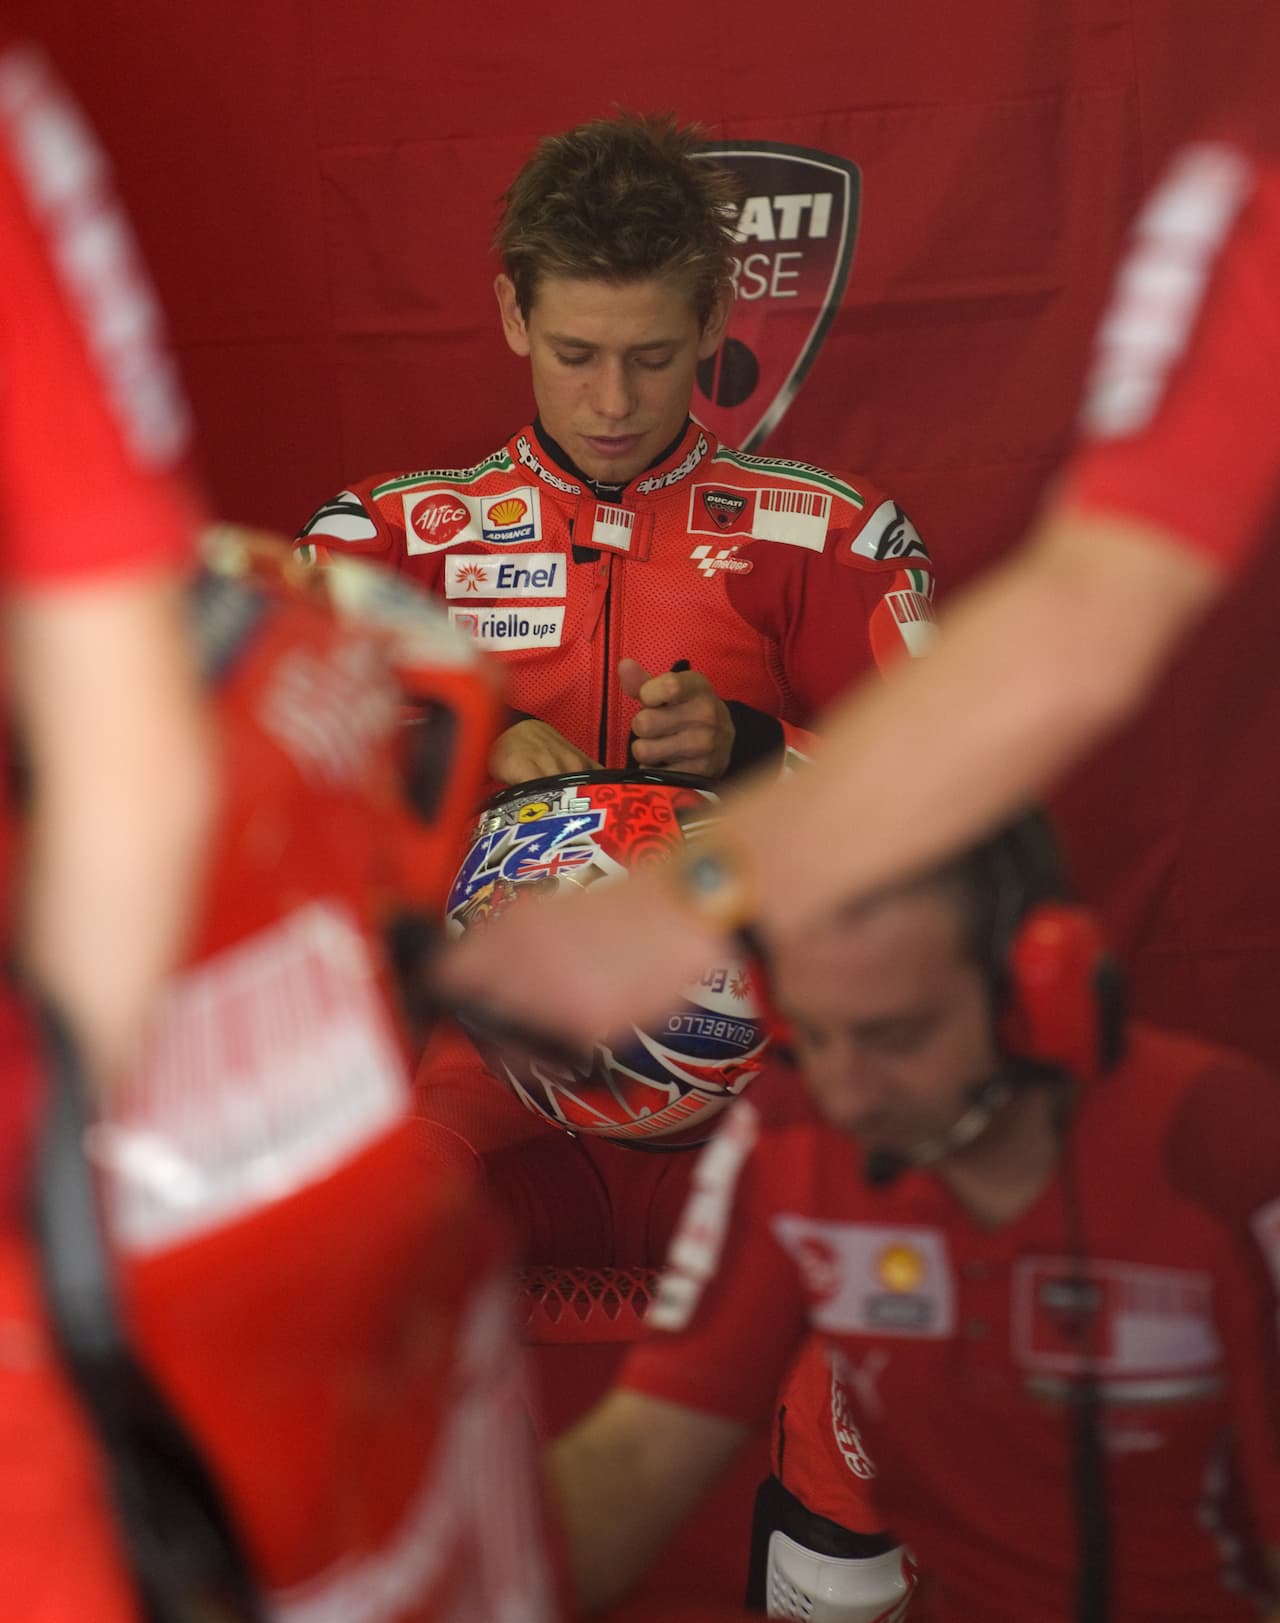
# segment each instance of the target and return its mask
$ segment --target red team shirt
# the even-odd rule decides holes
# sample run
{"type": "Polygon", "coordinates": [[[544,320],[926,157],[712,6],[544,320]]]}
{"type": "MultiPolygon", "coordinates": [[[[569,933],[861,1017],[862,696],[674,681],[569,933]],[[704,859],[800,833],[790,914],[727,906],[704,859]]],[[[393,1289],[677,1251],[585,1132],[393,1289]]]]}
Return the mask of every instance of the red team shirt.
{"type": "MultiPolygon", "coordinates": [[[[367,1043],[353,1090],[341,1041],[330,1044],[340,1083],[335,1132],[324,1153],[285,1177],[278,1090],[292,1068],[303,1105],[322,1083],[308,1049],[279,1022],[316,990],[306,979],[262,1018],[264,1066],[283,1037],[284,1051],[257,1086],[239,1049],[235,1102],[190,1074],[192,1056],[216,1054],[198,1035],[173,1054],[114,1095],[114,1133],[127,1133],[134,1094],[170,1110],[158,1132],[181,1151],[182,1109],[196,1125],[192,1148],[242,1192],[184,1231],[152,1234],[157,1203],[139,1198],[135,1221],[117,1186],[106,1180],[131,1324],[153,1369],[213,1462],[278,1617],[298,1623],[502,1618],[541,1623],[554,1614],[499,1236],[472,1188],[438,1169],[406,1111],[408,1088],[399,1047],[350,930],[340,950],[337,984],[356,1003],[342,1040],[367,1043]],[[258,1179],[240,1141],[226,1154],[227,1119],[246,1123],[261,1111],[271,1176],[258,1179]],[[201,1110],[225,1134],[198,1129],[201,1110]]],[[[188,444],[188,414],[160,339],[160,318],[96,143],[38,51],[0,44],[0,589],[14,593],[191,564],[198,507],[179,470],[188,444]]],[[[36,1085],[33,1046],[18,996],[0,990],[0,1196],[11,1206],[0,1231],[0,1559],[7,1617],[135,1623],[138,1603],[104,1493],[102,1463],[49,1339],[31,1242],[14,1215],[36,1085]]],[[[315,787],[284,746],[263,756],[244,742],[265,703],[232,713],[224,690],[219,733],[227,752],[217,849],[226,865],[202,924],[204,956],[173,981],[158,1008],[154,1046],[189,1004],[197,1018],[216,982],[235,1011],[248,1004],[264,958],[306,970],[296,951],[312,891],[335,913],[318,933],[322,947],[344,918],[346,866],[317,861],[311,833],[358,796],[361,785],[315,787]],[[267,879],[247,884],[236,829],[258,809],[294,834],[267,879]],[[262,912],[274,886],[295,890],[297,913],[277,922],[244,918],[245,943],[226,943],[228,914],[262,912]],[[247,977],[235,953],[258,954],[247,977]]],[[[319,634],[297,607],[283,621],[279,666],[296,669],[319,634]]],[[[0,887],[13,876],[14,808],[0,802],[0,887]]],[[[322,1098],[299,1114],[297,1144],[314,1145],[322,1098]]],[[[302,734],[314,740],[314,706],[302,734]]]]}
{"type": "Polygon", "coordinates": [[[1239,567],[1261,535],[1280,480],[1280,118],[1272,111],[1248,135],[1202,141],[1182,149],[1139,214],[1097,342],[1081,423],[1083,443],[1067,474],[1066,497],[1089,508],[1122,513],[1167,529],[1229,571],[1239,567]]]}
{"type": "MultiPolygon", "coordinates": [[[[183,564],[190,557],[197,507],[178,469],[188,445],[188,413],[161,341],[160,315],[110,183],[107,161],[39,52],[0,40],[0,590],[6,593],[75,583],[92,576],[183,564]]],[[[19,1058],[26,1044],[16,1000],[0,991],[0,1046],[9,1057],[0,1098],[0,1205],[13,1200],[19,1153],[29,1122],[32,1089],[19,1058]]],[[[15,830],[11,806],[0,801],[0,928],[7,932],[15,830]]]]}
{"type": "MultiPolygon", "coordinates": [[[[875,1465],[875,1497],[887,1525],[915,1550],[923,1586],[911,1615],[925,1623],[1052,1623],[1073,1616],[1074,1537],[1069,1396],[1082,1359],[1073,1328],[1080,1301],[1059,1173],[1020,1218],[993,1230],[977,1226],[933,1173],[914,1170],[886,1189],[870,1190],[860,1175],[858,1146],[814,1115],[798,1076],[778,1072],[736,1105],[699,1165],[647,1340],[624,1368],[624,1385],[701,1410],[752,1423],[770,1416],[780,1378],[809,1326],[825,1337],[846,1395],[842,1449],[875,1465]]],[[[1259,1615],[1247,1588],[1263,1547],[1280,1548],[1280,1085],[1246,1060],[1187,1040],[1139,1028],[1123,1065],[1086,1093],[1069,1137],[1080,1183],[1086,1275],[1102,1396],[1113,1570],[1112,1615],[1129,1623],[1220,1623],[1259,1615]]]]}

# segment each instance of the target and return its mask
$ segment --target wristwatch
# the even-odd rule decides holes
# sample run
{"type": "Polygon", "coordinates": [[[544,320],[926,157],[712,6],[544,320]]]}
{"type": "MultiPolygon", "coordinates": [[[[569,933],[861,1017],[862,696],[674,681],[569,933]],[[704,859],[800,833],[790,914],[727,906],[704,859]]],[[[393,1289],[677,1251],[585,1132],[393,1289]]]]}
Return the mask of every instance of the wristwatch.
{"type": "Polygon", "coordinates": [[[756,913],[758,898],[752,870],[754,865],[745,848],[714,833],[686,844],[667,867],[669,882],[679,901],[705,924],[729,936],[745,932],[756,913]]]}

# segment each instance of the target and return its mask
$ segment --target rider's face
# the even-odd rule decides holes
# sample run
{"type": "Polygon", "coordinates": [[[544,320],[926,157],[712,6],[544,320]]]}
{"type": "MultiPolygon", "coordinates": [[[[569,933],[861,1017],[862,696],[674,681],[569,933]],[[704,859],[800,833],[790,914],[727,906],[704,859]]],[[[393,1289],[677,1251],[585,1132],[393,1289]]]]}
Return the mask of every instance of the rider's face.
{"type": "Polygon", "coordinates": [[[626,482],[646,467],[678,435],[689,412],[698,361],[714,354],[723,334],[726,306],[720,301],[703,324],[684,285],[660,276],[621,283],[553,276],[540,279],[527,317],[520,313],[510,279],[500,275],[496,286],[506,339],[515,353],[530,358],[534,393],[542,425],[589,478],[608,483],[626,482]]]}

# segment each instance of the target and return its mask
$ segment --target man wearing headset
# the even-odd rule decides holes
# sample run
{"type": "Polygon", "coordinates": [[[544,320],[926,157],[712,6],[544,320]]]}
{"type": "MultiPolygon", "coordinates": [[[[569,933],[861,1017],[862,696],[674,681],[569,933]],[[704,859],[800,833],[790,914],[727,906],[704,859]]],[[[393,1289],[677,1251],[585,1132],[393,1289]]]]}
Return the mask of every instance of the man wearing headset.
{"type": "Polygon", "coordinates": [[[1077,454],[1028,541],[949,607],[934,654],[881,685],[862,685],[822,721],[825,749],[801,781],[755,785],[725,815],[714,858],[558,909],[556,919],[531,910],[463,946],[450,972],[460,992],[498,989],[504,1009],[584,1037],[654,1010],[697,963],[709,961],[719,934],[748,922],[770,943],[804,929],[838,896],[853,896],[942,856],[1009,814],[1139,709],[1182,639],[1244,567],[1274,505],[1280,474],[1280,125],[1271,100],[1255,99],[1253,110],[1180,152],[1138,216],[1099,335],[1077,454]],[[514,960],[530,966],[517,983],[500,969],[514,960]],[[832,827],[857,832],[832,843],[832,827]]]}
{"type": "MultiPolygon", "coordinates": [[[[1142,1026],[1121,1032],[1104,955],[1088,914],[1064,905],[1039,835],[1022,824],[944,868],[850,906],[778,955],[777,1001],[794,1034],[799,1066],[755,1085],[703,1155],[650,1326],[613,1393],[552,1451],[578,1584],[588,1608],[623,1588],[696,1501],[753,1425],[769,1417],[779,1376],[810,1326],[824,1336],[841,1397],[831,1417],[839,1448],[874,1470],[877,1505],[922,1567],[911,1623],[1070,1623],[1074,1619],[1214,1623],[1257,1618],[1280,1597],[1280,1086],[1248,1059],[1142,1026]]],[[[863,1564],[815,1538],[811,1509],[794,1496],[785,1446],[771,1498],[792,1512],[770,1535],[758,1584],[775,1615],[863,1621],[896,1616],[892,1599],[867,1606],[863,1564]]]]}

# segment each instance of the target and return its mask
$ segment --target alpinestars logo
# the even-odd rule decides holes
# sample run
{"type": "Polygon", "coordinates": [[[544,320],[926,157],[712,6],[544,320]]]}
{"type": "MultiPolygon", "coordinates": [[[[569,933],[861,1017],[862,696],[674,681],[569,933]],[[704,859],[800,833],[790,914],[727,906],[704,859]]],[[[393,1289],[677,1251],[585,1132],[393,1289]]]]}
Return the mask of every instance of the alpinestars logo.
{"type": "Polygon", "coordinates": [[[516,442],[517,456],[522,465],[526,466],[542,481],[567,494],[581,495],[581,487],[577,484],[566,481],[550,470],[537,455],[527,436],[521,435],[516,442]]]}
{"type": "Polygon", "coordinates": [[[742,574],[751,572],[754,564],[749,560],[736,556],[736,548],[732,547],[714,550],[708,545],[699,545],[692,550],[690,557],[697,562],[698,572],[707,578],[711,578],[718,572],[726,572],[742,574]]]}
{"type": "Polygon", "coordinates": [[[748,451],[761,446],[797,395],[840,305],[852,262],[860,210],[860,170],[850,159],[820,151],[771,142],[722,142],[700,154],[727,166],[743,180],[746,193],[736,221],[735,299],[725,339],[716,355],[698,366],[698,416],[727,444],[748,451]]]}
{"type": "Polygon", "coordinates": [[[650,494],[661,489],[668,488],[682,481],[696,468],[709,452],[709,445],[705,436],[700,434],[696,443],[678,465],[663,475],[651,475],[639,481],[635,487],[637,494],[650,494]]]}

